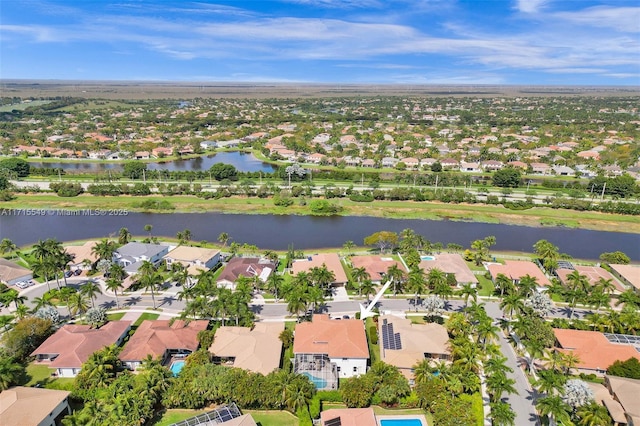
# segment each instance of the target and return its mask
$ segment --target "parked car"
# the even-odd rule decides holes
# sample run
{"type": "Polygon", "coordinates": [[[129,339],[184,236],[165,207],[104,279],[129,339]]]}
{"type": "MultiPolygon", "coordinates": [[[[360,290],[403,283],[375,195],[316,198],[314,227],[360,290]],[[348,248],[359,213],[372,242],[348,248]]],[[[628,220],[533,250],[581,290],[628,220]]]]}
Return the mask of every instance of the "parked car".
{"type": "Polygon", "coordinates": [[[82,270],[78,269],[77,269],[73,272],[75,276],[77,276],[81,274],[82,272],[82,270]]]}
{"type": "Polygon", "coordinates": [[[68,278],[72,276],[73,274],[74,273],[70,270],[66,271],[65,272],[65,277],[68,278]]]}

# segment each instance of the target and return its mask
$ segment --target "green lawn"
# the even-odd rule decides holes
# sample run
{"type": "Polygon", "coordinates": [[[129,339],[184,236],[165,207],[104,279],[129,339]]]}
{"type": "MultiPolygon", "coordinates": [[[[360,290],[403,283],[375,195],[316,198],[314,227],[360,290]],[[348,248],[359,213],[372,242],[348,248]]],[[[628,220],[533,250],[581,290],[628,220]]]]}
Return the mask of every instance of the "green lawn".
{"type": "Polygon", "coordinates": [[[54,378],[50,375],[56,370],[49,368],[47,365],[31,363],[26,367],[26,379],[28,380],[23,386],[34,386],[38,384],[50,389],[68,389],[73,383],[75,379],[73,378],[54,378]]]}
{"type": "Polygon", "coordinates": [[[478,278],[479,284],[479,293],[478,291],[479,296],[490,296],[493,294],[494,288],[493,282],[482,275],[476,275],[477,280],[478,278]]]}
{"type": "Polygon", "coordinates": [[[143,312],[138,319],[134,322],[133,327],[137,327],[145,320],[155,320],[159,318],[160,314],[147,312],[143,312]]]}
{"type": "Polygon", "coordinates": [[[370,359],[371,364],[372,364],[379,360],[380,355],[380,351],[379,344],[372,344],[369,337],[369,331],[370,327],[375,327],[376,324],[371,317],[366,319],[366,326],[367,340],[369,349],[370,359]]]}
{"type": "Polygon", "coordinates": [[[207,411],[199,410],[177,409],[168,409],[156,423],[152,423],[156,426],[167,426],[172,424],[206,412],[207,411]]]}
{"type": "Polygon", "coordinates": [[[107,320],[110,321],[117,321],[121,319],[125,314],[125,312],[120,312],[118,313],[112,313],[107,315],[107,320]]]}
{"type": "Polygon", "coordinates": [[[270,411],[248,410],[244,410],[243,413],[250,413],[259,426],[298,426],[299,423],[298,418],[289,412],[285,411],[270,411]]]}

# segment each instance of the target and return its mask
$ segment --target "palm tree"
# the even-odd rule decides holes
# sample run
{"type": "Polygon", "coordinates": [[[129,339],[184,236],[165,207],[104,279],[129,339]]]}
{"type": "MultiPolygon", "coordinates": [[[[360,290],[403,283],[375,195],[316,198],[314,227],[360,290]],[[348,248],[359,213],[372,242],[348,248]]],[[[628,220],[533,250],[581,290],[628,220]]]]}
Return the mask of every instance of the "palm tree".
{"type": "Polygon", "coordinates": [[[266,283],[268,291],[275,295],[274,296],[277,303],[278,300],[279,291],[282,285],[284,281],[284,277],[278,274],[274,270],[269,276],[266,283]]]}
{"type": "Polygon", "coordinates": [[[425,292],[425,278],[424,273],[422,269],[417,269],[411,271],[408,276],[407,283],[406,285],[408,290],[414,293],[414,304],[417,313],[418,307],[418,300],[421,294],[425,292]]]}
{"type": "Polygon", "coordinates": [[[156,270],[154,264],[146,260],[142,262],[138,271],[138,280],[140,284],[146,291],[150,291],[151,293],[153,304],[153,309],[156,309],[155,292],[154,292],[158,285],[161,278],[156,270]]]}
{"type": "Polygon", "coordinates": [[[14,289],[9,289],[3,294],[3,298],[4,302],[7,306],[11,303],[14,303],[17,310],[20,304],[24,304],[24,302],[28,299],[24,296],[22,296],[14,289]]]}
{"type": "Polygon", "coordinates": [[[556,420],[562,423],[570,423],[570,414],[571,408],[563,402],[561,396],[547,396],[537,400],[536,405],[538,411],[542,416],[546,416],[549,420],[549,425],[552,426],[556,424],[556,420]]]}
{"type": "Polygon", "coordinates": [[[486,384],[488,392],[491,394],[491,402],[497,402],[501,400],[503,393],[514,394],[518,394],[517,390],[514,385],[515,385],[515,380],[507,377],[506,374],[494,374],[487,377],[486,384]]]}
{"type": "Polygon", "coordinates": [[[386,272],[385,278],[392,282],[394,297],[402,289],[405,276],[404,271],[398,267],[397,263],[395,263],[389,267],[386,272]]]}
{"type": "Polygon", "coordinates": [[[501,273],[496,276],[495,281],[495,285],[496,289],[499,289],[501,299],[505,293],[510,294],[515,290],[515,286],[512,279],[501,273]]]}
{"type": "Polygon", "coordinates": [[[125,245],[131,241],[132,236],[128,229],[125,227],[121,227],[118,233],[118,244],[123,245],[125,245]]]}
{"type": "Polygon", "coordinates": [[[350,255],[352,252],[353,248],[355,248],[355,244],[353,241],[349,240],[343,244],[343,248],[344,248],[347,255],[350,255]]]}
{"type": "Polygon", "coordinates": [[[15,311],[15,314],[18,320],[21,320],[25,318],[29,313],[29,309],[25,304],[22,304],[18,305],[15,311]]]}
{"type": "Polygon", "coordinates": [[[24,367],[23,367],[11,357],[0,357],[0,391],[6,390],[12,385],[16,383],[24,372],[24,367]]]}
{"type": "Polygon", "coordinates": [[[558,247],[546,240],[538,240],[534,245],[534,252],[542,262],[543,265],[546,271],[551,273],[557,266],[557,261],[560,256],[559,254],[558,247]]]}
{"type": "Polygon", "coordinates": [[[67,301],[68,308],[70,312],[70,316],[73,317],[79,313],[83,313],[87,311],[88,306],[85,295],[79,292],[75,292],[70,294],[67,301]]]}
{"type": "Polygon", "coordinates": [[[63,288],[59,290],[58,295],[61,300],[64,300],[68,310],[70,319],[72,316],[71,308],[70,306],[69,299],[71,295],[76,292],[71,288],[69,287],[63,287],[63,288]]]}
{"type": "Polygon", "coordinates": [[[536,277],[533,277],[527,274],[523,277],[521,277],[519,281],[517,286],[518,288],[518,292],[523,298],[527,298],[532,295],[538,286],[537,279],[536,277]]]}
{"type": "Polygon", "coordinates": [[[508,403],[501,401],[490,403],[490,415],[493,421],[492,424],[495,426],[515,426],[515,413],[511,407],[508,403]]]}
{"type": "Polygon", "coordinates": [[[361,289],[360,287],[363,281],[371,278],[365,267],[360,267],[358,268],[353,268],[351,271],[351,278],[358,284],[358,288],[359,296],[361,296],[361,289]]]}
{"type": "Polygon", "coordinates": [[[288,407],[294,412],[302,408],[308,407],[310,401],[314,393],[314,386],[307,380],[296,380],[286,387],[286,394],[287,396],[285,402],[288,407]]]}
{"type": "Polygon", "coordinates": [[[434,374],[435,369],[431,366],[431,360],[425,357],[412,367],[414,378],[416,385],[427,382],[435,377],[434,374]]]}
{"type": "Polygon", "coordinates": [[[0,242],[0,255],[2,255],[16,251],[18,248],[11,240],[7,238],[3,238],[0,242]]]}
{"type": "Polygon", "coordinates": [[[93,281],[89,281],[80,288],[80,293],[90,298],[92,308],[95,308],[94,302],[98,294],[102,294],[102,290],[100,286],[97,282],[93,281]]]}
{"type": "Polygon", "coordinates": [[[369,300],[369,296],[376,293],[376,289],[373,283],[370,279],[366,279],[368,280],[363,281],[359,288],[359,291],[366,296],[367,300],[368,303],[369,300]]]}
{"type": "Polygon", "coordinates": [[[479,322],[476,327],[477,339],[477,343],[481,343],[483,347],[486,347],[487,342],[490,341],[497,340],[500,329],[499,327],[493,325],[491,319],[487,318],[487,319],[479,322]]]}
{"type": "Polygon", "coordinates": [[[92,254],[96,255],[100,260],[106,260],[111,262],[114,254],[117,248],[115,243],[105,238],[94,245],[91,250],[92,254]]]}
{"type": "Polygon", "coordinates": [[[570,304],[571,309],[570,313],[569,318],[572,318],[578,298],[584,298],[588,294],[589,282],[587,276],[580,274],[576,269],[567,275],[567,282],[570,292],[572,296],[572,300],[570,304]]]}
{"type": "Polygon", "coordinates": [[[32,303],[34,306],[33,310],[36,311],[41,308],[47,306],[54,306],[54,305],[51,301],[52,297],[52,293],[46,293],[41,297],[35,297],[32,299],[32,303]]]}
{"type": "Polygon", "coordinates": [[[623,303],[625,306],[629,305],[637,309],[640,307],[640,296],[635,289],[631,288],[621,293],[618,297],[616,304],[618,306],[623,303]]]}
{"type": "Polygon", "coordinates": [[[229,234],[225,232],[221,232],[223,233],[220,233],[217,239],[217,241],[223,244],[223,247],[226,247],[227,243],[229,242],[230,238],[229,234]]]}
{"type": "Polygon", "coordinates": [[[579,407],[577,411],[577,414],[579,418],[578,425],[581,426],[608,426],[612,424],[612,420],[606,407],[595,402],[579,407]]]}
{"type": "Polygon", "coordinates": [[[538,373],[538,379],[535,383],[535,385],[539,391],[551,396],[558,395],[563,388],[566,381],[566,376],[552,369],[548,369],[546,370],[540,370],[538,373]]]}
{"type": "Polygon", "coordinates": [[[320,267],[313,267],[309,272],[309,277],[314,284],[316,286],[324,290],[324,291],[328,291],[331,285],[335,280],[335,274],[327,268],[325,264],[320,267]]]}
{"type": "Polygon", "coordinates": [[[117,277],[111,276],[106,280],[105,285],[106,289],[113,292],[116,299],[116,303],[118,310],[119,308],[119,301],[118,297],[117,292],[119,289],[123,288],[123,280],[117,277]]]}
{"type": "Polygon", "coordinates": [[[510,319],[513,319],[514,312],[519,313],[523,311],[525,305],[519,294],[513,293],[515,294],[510,294],[503,298],[500,303],[500,307],[503,311],[508,312],[510,319]]]}
{"type": "Polygon", "coordinates": [[[472,298],[474,302],[477,302],[478,290],[476,286],[470,283],[463,283],[461,288],[458,292],[458,295],[463,297],[465,304],[465,308],[467,307],[469,298],[472,298]]]}
{"type": "Polygon", "coordinates": [[[150,238],[152,234],[151,234],[153,227],[154,226],[150,224],[146,224],[145,226],[144,224],[144,230],[147,231],[150,238]]]}
{"type": "Polygon", "coordinates": [[[440,269],[436,268],[433,268],[428,271],[427,276],[427,282],[429,290],[433,290],[437,288],[441,288],[445,285],[448,287],[446,274],[440,269]]]}

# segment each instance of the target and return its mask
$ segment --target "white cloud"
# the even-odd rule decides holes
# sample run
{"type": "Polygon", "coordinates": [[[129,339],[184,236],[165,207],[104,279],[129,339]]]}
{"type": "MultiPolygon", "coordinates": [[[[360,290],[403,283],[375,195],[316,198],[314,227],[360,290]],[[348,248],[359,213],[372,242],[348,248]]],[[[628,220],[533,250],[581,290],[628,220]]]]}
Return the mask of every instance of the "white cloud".
{"type": "Polygon", "coordinates": [[[533,14],[540,12],[551,0],[516,0],[515,8],[522,13],[533,14]]]}
{"type": "Polygon", "coordinates": [[[576,24],[593,27],[611,28],[617,31],[632,33],[640,33],[640,7],[619,7],[597,6],[578,11],[566,12],[558,12],[552,15],[553,17],[576,24]]]}

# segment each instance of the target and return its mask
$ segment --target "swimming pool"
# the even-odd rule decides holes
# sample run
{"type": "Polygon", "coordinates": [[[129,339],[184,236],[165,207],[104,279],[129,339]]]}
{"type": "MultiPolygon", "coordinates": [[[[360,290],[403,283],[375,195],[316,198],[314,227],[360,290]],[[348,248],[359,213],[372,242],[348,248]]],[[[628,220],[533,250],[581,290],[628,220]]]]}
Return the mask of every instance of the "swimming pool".
{"type": "Polygon", "coordinates": [[[433,261],[437,259],[433,256],[424,255],[426,256],[421,256],[421,260],[426,261],[433,261]]]}
{"type": "Polygon", "coordinates": [[[303,375],[307,376],[317,389],[323,389],[327,387],[327,381],[323,379],[314,376],[307,372],[304,372],[303,375]]]}
{"type": "Polygon", "coordinates": [[[380,419],[380,426],[423,426],[423,422],[419,419],[413,418],[409,418],[405,419],[380,419]]]}
{"type": "Polygon", "coordinates": [[[176,376],[180,373],[183,368],[185,364],[185,360],[178,360],[171,363],[170,368],[170,369],[175,377],[176,376]]]}

